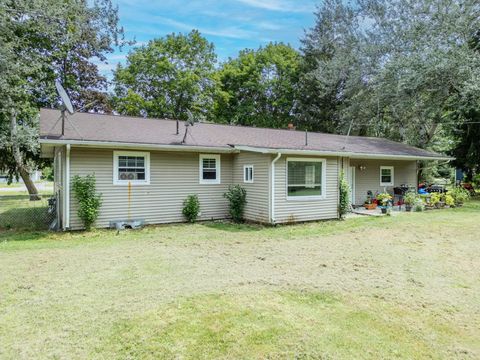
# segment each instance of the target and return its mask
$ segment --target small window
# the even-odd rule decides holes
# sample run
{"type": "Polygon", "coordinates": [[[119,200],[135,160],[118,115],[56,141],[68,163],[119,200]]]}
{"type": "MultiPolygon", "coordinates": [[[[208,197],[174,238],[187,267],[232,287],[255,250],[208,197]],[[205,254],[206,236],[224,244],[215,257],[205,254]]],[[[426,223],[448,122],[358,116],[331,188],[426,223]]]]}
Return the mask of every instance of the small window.
{"type": "Polygon", "coordinates": [[[292,200],[321,199],[325,198],[326,166],[326,159],[308,158],[287,158],[287,199],[292,200]]]}
{"type": "Polygon", "coordinates": [[[211,155],[202,154],[200,157],[200,184],[220,184],[220,155],[211,155]]]}
{"type": "Polygon", "coordinates": [[[114,151],[114,177],[113,182],[117,185],[127,185],[129,183],[133,185],[150,184],[150,179],[149,169],[150,167],[150,158],[148,152],[134,152],[114,151]]]}
{"type": "Polygon", "coordinates": [[[254,181],[254,169],[253,165],[245,165],[244,168],[244,182],[247,183],[253,183],[254,181]]]}
{"type": "Polygon", "coordinates": [[[381,166],[380,169],[380,186],[393,186],[394,184],[394,167],[392,166],[381,166]]]}

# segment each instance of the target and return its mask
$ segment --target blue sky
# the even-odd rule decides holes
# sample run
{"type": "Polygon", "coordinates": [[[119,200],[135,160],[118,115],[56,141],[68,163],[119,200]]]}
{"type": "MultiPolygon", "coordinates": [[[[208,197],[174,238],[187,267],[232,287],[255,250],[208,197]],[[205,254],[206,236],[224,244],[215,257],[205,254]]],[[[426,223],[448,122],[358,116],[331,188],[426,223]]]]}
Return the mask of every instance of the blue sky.
{"type": "MultiPolygon", "coordinates": [[[[303,35],[305,29],[309,29],[313,25],[315,6],[318,2],[313,0],[167,0],[113,0],[119,7],[120,21],[129,40],[135,38],[139,45],[145,44],[151,39],[164,36],[173,32],[188,32],[193,29],[198,29],[207,39],[215,44],[217,54],[220,61],[236,56],[241,49],[248,48],[255,49],[271,41],[282,41],[298,48],[300,39],[303,35]]],[[[118,62],[124,63],[129,47],[121,51],[117,50],[108,56],[109,64],[99,64],[100,72],[111,79],[111,72],[118,62]]]]}

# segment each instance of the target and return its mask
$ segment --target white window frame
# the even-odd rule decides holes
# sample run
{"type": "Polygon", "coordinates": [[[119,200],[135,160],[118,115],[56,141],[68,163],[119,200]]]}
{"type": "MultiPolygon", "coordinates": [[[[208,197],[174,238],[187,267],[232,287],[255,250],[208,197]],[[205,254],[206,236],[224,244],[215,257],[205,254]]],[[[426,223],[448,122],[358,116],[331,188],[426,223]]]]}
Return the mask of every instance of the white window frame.
{"type": "Polygon", "coordinates": [[[114,151],[113,156],[113,184],[116,185],[128,186],[129,183],[136,186],[139,185],[150,185],[150,152],[130,151],[114,151]],[[122,180],[118,178],[119,160],[119,156],[127,156],[144,157],[145,171],[145,180],[122,180]]]}
{"type": "Polygon", "coordinates": [[[288,157],[285,164],[286,168],[286,176],[285,185],[286,197],[288,201],[309,201],[322,200],[326,199],[327,189],[326,183],[327,161],[325,158],[315,158],[293,157],[288,157]],[[321,191],[321,195],[309,196],[288,196],[288,162],[322,162],[322,172],[321,176],[322,182],[321,191]]]}
{"type": "Polygon", "coordinates": [[[394,166],[380,166],[380,186],[394,186],[394,166]],[[389,182],[382,182],[382,170],[390,170],[391,172],[391,181],[389,182]]]}
{"type": "Polygon", "coordinates": [[[254,166],[252,165],[244,165],[243,168],[243,182],[246,183],[253,183],[254,181],[254,166]],[[245,175],[246,175],[246,170],[248,169],[251,168],[251,175],[252,173],[251,179],[247,179],[245,175]]]}
{"type": "Polygon", "coordinates": [[[221,156],[218,154],[200,154],[199,157],[199,183],[202,184],[220,184],[221,182],[221,156]],[[203,179],[203,159],[215,159],[216,161],[216,179],[203,179]]]}

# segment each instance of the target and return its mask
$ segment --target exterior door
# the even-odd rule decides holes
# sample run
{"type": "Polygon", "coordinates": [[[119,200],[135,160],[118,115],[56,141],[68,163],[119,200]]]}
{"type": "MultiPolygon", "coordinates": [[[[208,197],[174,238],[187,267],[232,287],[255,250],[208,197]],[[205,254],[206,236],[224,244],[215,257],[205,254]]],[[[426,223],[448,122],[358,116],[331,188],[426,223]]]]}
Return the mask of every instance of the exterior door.
{"type": "Polygon", "coordinates": [[[350,166],[349,168],[347,180],[349,184],[350,188],[350,202],[353,206],[355,203],[355,171],[356,167],[354,166],[350,166]]]}

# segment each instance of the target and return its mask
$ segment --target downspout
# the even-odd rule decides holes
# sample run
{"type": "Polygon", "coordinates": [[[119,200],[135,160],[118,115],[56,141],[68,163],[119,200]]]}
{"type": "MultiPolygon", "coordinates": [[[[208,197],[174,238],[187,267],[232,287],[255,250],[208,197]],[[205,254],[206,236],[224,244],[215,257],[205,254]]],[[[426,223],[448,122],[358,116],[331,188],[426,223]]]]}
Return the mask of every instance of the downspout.
{"type": "Polygon", "coordinates": [[[278,153],[276,157],[272,160],[271,165],[271,197],[270,195],[271,201],[270,206],[271,216],[270,214],[272,224],[275,224],[275,173],[275,163],[278,161],[282,154],[278,153]]]}
{"type": "Polygon", "coordinates": [[[66,163],[65,170],[66,174],[65,185],[65,200],[66,204],[65,209],[65,220],[64,229],[69,229],[70,227],[70,155],[71,145],[67,143],[66,148],[66,163]]]}

